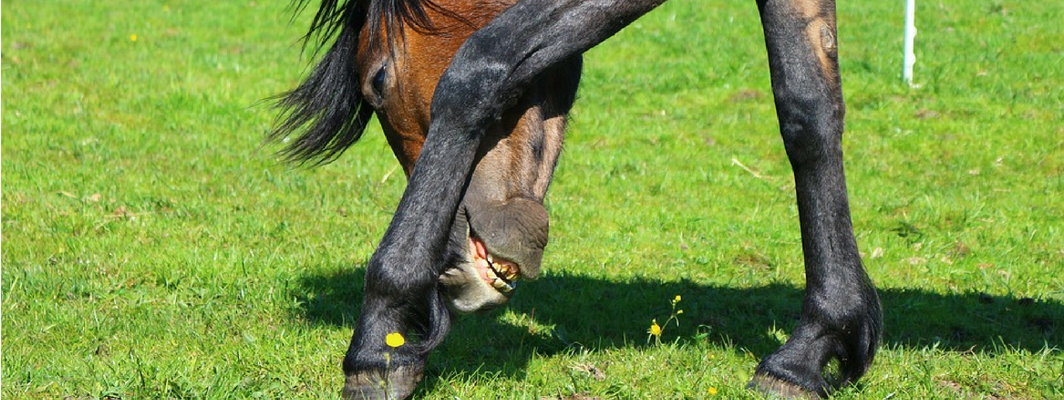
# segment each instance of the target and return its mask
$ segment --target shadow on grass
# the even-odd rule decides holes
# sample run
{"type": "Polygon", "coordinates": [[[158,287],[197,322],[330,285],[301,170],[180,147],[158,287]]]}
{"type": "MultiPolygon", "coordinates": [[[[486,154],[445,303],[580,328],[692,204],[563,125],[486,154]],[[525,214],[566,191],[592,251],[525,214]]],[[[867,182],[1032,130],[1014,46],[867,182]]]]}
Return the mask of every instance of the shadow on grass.
{"type": "MultiPolygon", "coordinates": [[[[780,284],[746,288],[700,285],[689,282],[663,282],[643,280],[612,282],[583,276],[546,274],[534,282],[524,282],[506,308],[536,320],[531,327],[527,322],[517,325],[502,321],[498,310],[484,315],[459,316],[446,342],[430,357],[427,387],[432,387],[441,372],[454,371],[523,376],[525,363],[535,354],[548,355],[581,349],[596,350],[620,347],[642,346],[646,341],[646,331],[652,317],[664,322],[670,312],[669,300],[682,294],[682,326],[668,329],[664,341],[680,337],[682,341],[708,340],[713,343],[746,349],[761,358],[782,344],[772,332],[773,326],[788,333],[793,329],[801,308],[803,288],[780,284]],[[707,332],[703,340],[694,337],[707,332]]],[[[923,347],[935,344],[942,350],[1000,352],[1005,346],[1032,351],[1064,344],[1064,304],[1054,301],[989,295],[978,293],[946,295],[913,289],[880,289],[885,328],[883,346],[923,347]]],[[[346,268],[344,272],[326,276],[304,276],[294,296],[302,300],[297,317],[315,322],[353,328],[361,302],[364,268],[346,268]]]]}

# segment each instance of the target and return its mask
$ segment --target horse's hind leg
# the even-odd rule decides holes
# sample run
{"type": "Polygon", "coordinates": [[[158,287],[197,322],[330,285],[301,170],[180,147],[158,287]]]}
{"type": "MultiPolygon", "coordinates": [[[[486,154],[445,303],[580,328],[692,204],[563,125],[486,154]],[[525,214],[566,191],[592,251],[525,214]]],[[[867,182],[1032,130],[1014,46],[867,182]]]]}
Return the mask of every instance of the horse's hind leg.
{"type": "Polygon", "coordinates": [[[841,143],[844,109],[837,63],[835,5],[833,0],[758,0],[768,53],[777,113],[786,150],[794,171],[803,247],[807,285],[800,322],[788,341],[776,352],[764,358],[758,367],[750,387],[787,396],[826,395],[832,386],[853,381],[862,376],[872,362],[881,332],[881,313],[877,294],[862,266],[852,228],[843,169],[841,143]],[[839,377],[825,380],[822,369],[833,359],[839,359],[839,377]]]}

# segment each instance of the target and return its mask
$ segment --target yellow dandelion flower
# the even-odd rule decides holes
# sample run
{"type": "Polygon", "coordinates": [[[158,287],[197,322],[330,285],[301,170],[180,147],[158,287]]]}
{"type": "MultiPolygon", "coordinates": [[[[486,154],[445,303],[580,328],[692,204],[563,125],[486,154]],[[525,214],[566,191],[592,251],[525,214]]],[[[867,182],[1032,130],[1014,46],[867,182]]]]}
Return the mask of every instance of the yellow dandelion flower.
{"type": "Polygon", "coordinates": [[[648,330],[648,333],[656,337],[660,337],[662,333],[662,327],[657,324],[656,319],[653,319],[651,325],[648,330]]]}
{"type": "Polygon", "coordinates": [[[714,395],[714,396],[718,394],[718,389],[714,387],[710,386],[712,387],[709,387],[708,392],[709,395],[714,395]]]}
{"type": "Polygon", "coordinates": [[[386,336],[385,340],[387,345],[393,348],[397,348],[403,346],[405,343],[405,338],[400,333],[396,332],[395,333],[391,333],[386,336]]]}
{"type": "Polygon", "coordinates": [[[134,42],[137,41],[137,37],[138,38],[136,34],[131,34],[129,38],[130,40],[134,42]]]}

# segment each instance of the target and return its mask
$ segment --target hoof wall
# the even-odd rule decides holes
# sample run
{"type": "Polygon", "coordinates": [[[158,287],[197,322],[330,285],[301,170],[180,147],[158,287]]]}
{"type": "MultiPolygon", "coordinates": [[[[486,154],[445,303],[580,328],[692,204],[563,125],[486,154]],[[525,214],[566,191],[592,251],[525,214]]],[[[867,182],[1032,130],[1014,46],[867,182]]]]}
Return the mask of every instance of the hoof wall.
{"type": "Polygon", "coordinates": [[[771,399],[819,399],[820,397],[817,393],[809,391],[797,385],[769,376],[757,374],[752,379],[747,388],[761,393],[771,399]]]}
{"type": "Polygon", "coordinates": [[[401,366],[387,372],[376,370],[357,372],[346,377],[345,384],[341,397],[346,400],[391,400],[406,399],[412,394],[418,383],[422,378],[422,369],[411,366],[401,366]]]}

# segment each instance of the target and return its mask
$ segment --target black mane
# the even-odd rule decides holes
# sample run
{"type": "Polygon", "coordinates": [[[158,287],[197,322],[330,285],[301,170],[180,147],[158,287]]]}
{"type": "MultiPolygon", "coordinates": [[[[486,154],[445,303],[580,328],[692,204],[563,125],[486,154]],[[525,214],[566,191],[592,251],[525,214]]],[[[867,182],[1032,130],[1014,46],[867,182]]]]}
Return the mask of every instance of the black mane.
{"type": "MultiPolygon", "coordinates": [[[[347,13],[362,14],[358,25],[360,29],[363,23],[368,23],[370,35],[376,35],[383,23],[389,37],[402,37],[403,25],[409,25],[419,30],[431,31],[432,27],[426,13],[426,8],[451,14],[431,0],[344,0],[341,4],[340,0],[322,0],[307,33],[303,38],[305,47],[314,38],[315,51],[319,50],[352,18],[359,18],[347,13]]],[[[308,0],[295,0],[294,6],[296,15],[307,7],[308,0]]],[[[372,43],[376,37],[370,37],[372,43]]]]}

